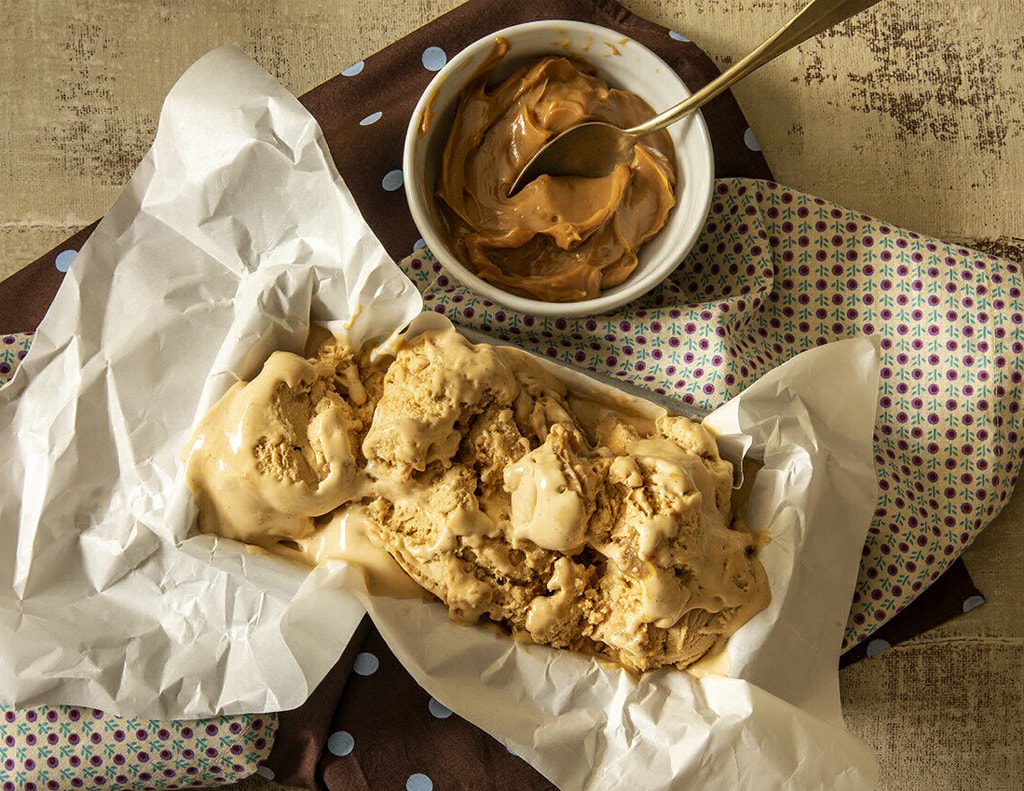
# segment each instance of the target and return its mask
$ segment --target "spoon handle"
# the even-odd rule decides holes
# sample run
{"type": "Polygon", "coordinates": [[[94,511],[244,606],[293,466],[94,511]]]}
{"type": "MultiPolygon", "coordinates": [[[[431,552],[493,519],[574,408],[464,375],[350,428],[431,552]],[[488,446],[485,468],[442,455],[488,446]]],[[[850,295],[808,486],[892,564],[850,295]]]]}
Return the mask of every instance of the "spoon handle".
{"type": "Polygon", "coordinates": [[[638,137],[661,130],[696,110],[760,67],[809,38],[814,36],[875,4],[880,0],[811,0],[801,11],[762,44],[715,79],[683,101],[643,123],[623,131],[630,135],[638,137]]]}

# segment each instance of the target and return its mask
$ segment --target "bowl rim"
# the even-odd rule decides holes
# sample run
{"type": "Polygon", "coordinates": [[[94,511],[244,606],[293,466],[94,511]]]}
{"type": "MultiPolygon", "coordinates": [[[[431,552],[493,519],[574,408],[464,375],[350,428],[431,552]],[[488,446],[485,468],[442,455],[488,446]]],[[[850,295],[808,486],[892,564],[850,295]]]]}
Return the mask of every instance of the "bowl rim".
{"type": "MultiPolygon", "coordinates": [[[[403,150],[403,184],[407,203],[415,224],[432,256],[463,285],[488,300],[521,313],[547,317],[576,317],[606,313],[646,294],[672,273],[691,251],[704,227],[713,197],[715,174],[713,146],[705,120],[699,110],[689,117],[702,144],[700,151],[694,153],[709,174],[694,212],[701,217],[683,237],[680,256],[668,255],[663,262],[617,292],[574,302],[555,302],[519,296],[493,285],[477,275],[457,259],[437,230],[413,177],[417,143],[422,137],[420,129],[424,113],[433,101],[442,83],[455,71],[485,48],[492,47],[498,37],[510,38],[539,29],[550,29],[562,26],[595,36],[608,34],[627,39],[631,48],[639,49],[664,67],[669,77],[677,82],[687,96],[693,93],[675,70],[652,50],[625,33],[591,23],[565,19],[553,19],[522,23],[497,30],[472,42],[456,54],[435,74],[422,93],[413,110],[406,131],[403,150]]],[[[701,188],[688,182],[684,189],[701,188]]]]}

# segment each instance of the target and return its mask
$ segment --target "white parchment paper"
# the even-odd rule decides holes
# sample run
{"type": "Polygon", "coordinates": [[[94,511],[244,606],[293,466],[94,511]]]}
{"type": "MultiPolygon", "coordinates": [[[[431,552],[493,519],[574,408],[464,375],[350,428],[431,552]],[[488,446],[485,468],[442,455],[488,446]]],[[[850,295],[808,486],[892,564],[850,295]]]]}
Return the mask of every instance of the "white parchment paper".
{"type": "Polygon", "coordinates": [[[252,377],[272,349],[301,350],[311,321],[348,334],[355,344],[399,329],[422,309],[418,295],[369,231],[336,171],[315,122],[295,99],[235,48],[221,48],[189,69],[168,96],[154,147],[74,263],[21,369],[0,395],[0,446],[12,450],[0,463],[0,590],[0,700],[10,705],[81,703],[125,715],[177,718],[287,709],[300,704],[339,656],[363,612],[359,596],[402,662],[433,696],[503,741],[564,789],[678,788],[763,789],[867,788],[873,784],[874,760],[868,748],[844,730],[839,714],[837,657],[863,539],[875,498],[870,441],[877,380],[877,352],[867,340],[846,341],[806,353],[778,369],[708,419],[727,450],[752,446],[766,461],[748,504],[748,521],[772,535],[761,555],[771,582],[773,602],[730,640],[730,677],[696,678],[674,670],[650,673],[638,679],[575,654],[519,644],[492,631],[456,626],[437,603],[366,597],[360,574],[340,563],[309,571],[194,531],[194,508],[184,484],[179,456],[195,421],[236,379],[252,377]]]}
{"type": "Polygon", "coordinates": [[[0,394],[0,484],[0,698],[6,704],[79,703],[126,715],[177,717],[289,709],[302,703],[344,648],[363,611],[350,596],[315,582],[304,570],[249,554],[242,546],[204,536],[188,537],[194,514],[178,461],[195,418],[240,377],[252,377],[272,349],[302,350],[310,320],[347,333],[357,343],[400,327],[421,309],[419,295],[386,254],[362,218],[334,166],[316,122],[293,96],[238,50],[227,46],[205,56],[184,74],[167,97],[154,143],[125,190],[78,255],[16,376],[0,394]]]}

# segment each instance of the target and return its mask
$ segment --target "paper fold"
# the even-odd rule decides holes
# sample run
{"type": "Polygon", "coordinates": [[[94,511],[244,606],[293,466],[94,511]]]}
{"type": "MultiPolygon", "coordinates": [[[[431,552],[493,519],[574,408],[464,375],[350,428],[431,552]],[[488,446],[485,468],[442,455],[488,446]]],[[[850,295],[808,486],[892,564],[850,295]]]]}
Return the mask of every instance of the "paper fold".
{"type": "Polygon", "coordinates": [[[348,335],[356,345],[401,327],[420,311],[420,297],[373,236],[336,171],[316,122],[293,96],[233,46],[206,55],[183,75],[167,97],[154,144],[124,191],[78,255],[16,376],[0,393],[0,441],[10,454],[0,462],[0,545],[18,548],[0,558],[0,700],[9,704],[74,703],[134,716],[183,717],[286,709],[300,705],[337,658],[362,615],[362,608],[344,593],[306,583],[307,573],[207,536],[188,537],[195,513],[178,460],[194,421],[235,381],[253,376],[272,349],[302,350],[310,321],[348,335]],[[310,645],[308,612],[318,609],[333,613],[316,628],[318,644],[310,645]]]}

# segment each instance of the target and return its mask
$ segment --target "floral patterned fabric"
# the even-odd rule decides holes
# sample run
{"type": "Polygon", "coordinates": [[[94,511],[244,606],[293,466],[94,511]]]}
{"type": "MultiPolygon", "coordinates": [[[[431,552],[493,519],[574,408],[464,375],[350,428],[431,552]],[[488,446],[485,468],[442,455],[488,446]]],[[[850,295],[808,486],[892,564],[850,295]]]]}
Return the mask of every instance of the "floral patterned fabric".
{"type": "Polygon", "coordinates": [[[198,721],[167,722],[113,717],[98,710],[63,706],[15,710],[0,708],[0,741],[3,745],[3,770],[0,774],[1,791],[64,791],[82,788],[126,789],[148,791],[229,784],[257,772],[258,763],[268,756],[277,724],[275,715],[232,716],[198,721]]]}
{"type": "Polygon", "coordinates": [[[28,352],[34,333],[25,333],[23,334],[11,334],[0,336],[0,386],[12,377],[18,365],[28,352]]]}

